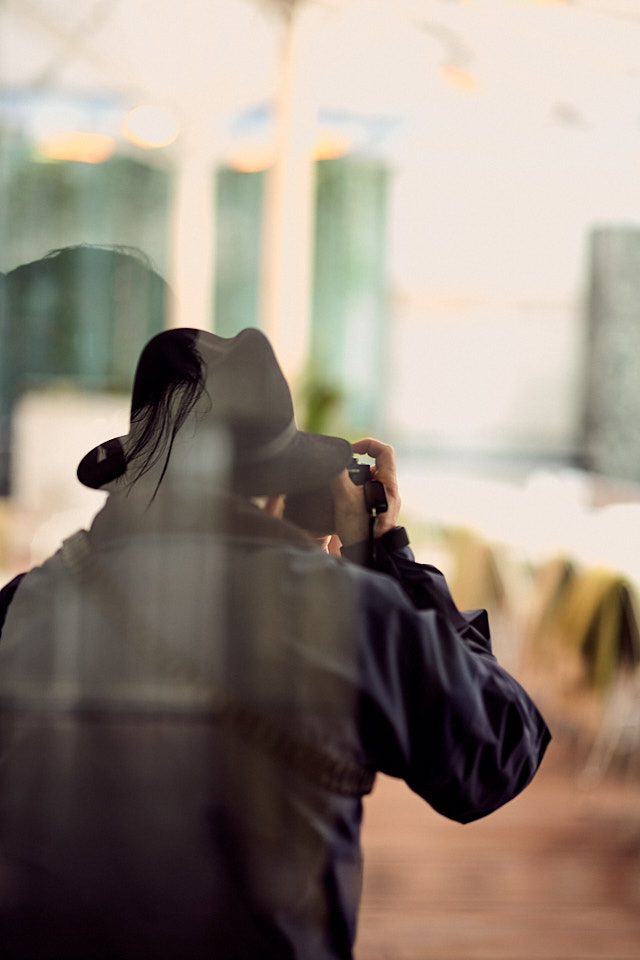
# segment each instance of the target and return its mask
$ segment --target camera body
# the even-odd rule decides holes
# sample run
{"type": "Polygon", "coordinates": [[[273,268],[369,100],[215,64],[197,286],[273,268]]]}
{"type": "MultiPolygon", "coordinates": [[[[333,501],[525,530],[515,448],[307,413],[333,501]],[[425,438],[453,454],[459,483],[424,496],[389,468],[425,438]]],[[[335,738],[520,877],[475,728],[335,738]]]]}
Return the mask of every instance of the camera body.
{"type": "Polygon", "coordinates": [[[360,462],[356,457],[353,457],[351,463],[347,468],[348,473],[354,485],[362,486],[371,479],[371,468],[369,464],[360,462]]]}
{"type": "MultiPolygon", "coordinates": [[[[335,524],[332,494],[328,486],[298,494],[290,494],[286,496],[284,518],[318,536],[324,536],[335,533],[335,524]]],[[[379,482],[371,480],[371,469],[369,464],[361,462],[354,456],[347,470],[353,485],[365,487],[365,504],[368,511],[384,512],[386,508],[386,498],[383,485],[379,482]]]]}

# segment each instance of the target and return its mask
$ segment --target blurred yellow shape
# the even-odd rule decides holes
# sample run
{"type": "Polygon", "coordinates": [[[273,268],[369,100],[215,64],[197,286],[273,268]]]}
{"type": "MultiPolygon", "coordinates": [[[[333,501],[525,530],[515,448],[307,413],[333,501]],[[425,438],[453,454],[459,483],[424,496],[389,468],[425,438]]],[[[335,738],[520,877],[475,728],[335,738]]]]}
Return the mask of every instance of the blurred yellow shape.
{"type": "Polygon", "coordinates": [[[234,169],[240,172],[248,173],[264,171],[273,165],[275,158],[275,150],[272,145],[264,144],[253,144],[239,148],[231,153],[228,159],[229,165],[234,169]]]}
{"type": "Polygon", "coordinates": [[[482,91],[483,87],[482,81],[475,75],[466,69],[454,63],[445,63],[441,69],[441,76],[446,83],[459,91],[466,93],[478,93],[482,91]]]}
{"type": "Polygon", "coordinates": [[[352,147],[352,140],[345,134],[334,132],[327,132],[320,135],[316,141],[314,148],[313,156],[315,160],[334,159],[349,153],[352,147]]]}
{"type": "Polygon", "coordinates": [[[66,131],[46,138],[38,143],[38,151],[41,156],[54,160],[65,160],[97,164],[109,159],[115,149],[115,142],[114,138],[105,134],[79,131],[66,131]]]}

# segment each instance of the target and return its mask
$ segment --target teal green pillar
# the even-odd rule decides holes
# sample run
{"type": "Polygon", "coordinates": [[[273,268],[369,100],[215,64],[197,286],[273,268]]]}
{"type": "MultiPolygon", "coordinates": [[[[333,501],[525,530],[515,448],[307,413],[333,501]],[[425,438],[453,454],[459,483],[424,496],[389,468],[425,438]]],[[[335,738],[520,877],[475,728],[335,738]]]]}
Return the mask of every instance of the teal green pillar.
{"type": "Polygon", "coordinates": [[[328,430],[333,426],[353,432],[374,432],[379,428],[383,412],[387,326],[388,322],[386,252],[389,171],[381,161],[370,158],[349,157],[317,162],[311,350],[309,384],[311,414],[316,418],[315,426],[328,430]],[[318,418],[318,407],[325,401],[325,415],[318,418]]]}

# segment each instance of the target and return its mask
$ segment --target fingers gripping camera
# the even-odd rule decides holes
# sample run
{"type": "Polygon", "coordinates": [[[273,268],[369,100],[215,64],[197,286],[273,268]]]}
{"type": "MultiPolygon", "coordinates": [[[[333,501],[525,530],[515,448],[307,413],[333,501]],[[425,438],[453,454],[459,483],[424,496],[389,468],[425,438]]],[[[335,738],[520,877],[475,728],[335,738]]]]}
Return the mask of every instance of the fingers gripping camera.
{"type": "Polygon", "coordinates": [[[354,484],[363,486],[364,490],[366,511],[369,515],[376,516],[387,511],[388,505],[385,489],[383,484],[379,481],[371,479],[371,469],[369,464],[359,462],[354,456],[351,466],[347,468],[350,478],[354,484]]]}

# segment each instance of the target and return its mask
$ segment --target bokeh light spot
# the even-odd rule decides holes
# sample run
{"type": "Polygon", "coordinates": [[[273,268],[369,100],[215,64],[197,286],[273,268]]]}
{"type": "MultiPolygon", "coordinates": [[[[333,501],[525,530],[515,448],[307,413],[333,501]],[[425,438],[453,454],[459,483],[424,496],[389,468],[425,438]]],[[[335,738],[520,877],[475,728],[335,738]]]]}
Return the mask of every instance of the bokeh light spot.
{"type": "Polygon", "coordinates": [[[134,143],[145,148],[152,149],[167,146],[177,138],[179,130],[177,122],[163,110],[149,105],[143,105],[131,110],[125,119],[124,128],[126,136],[134,143]]]}

